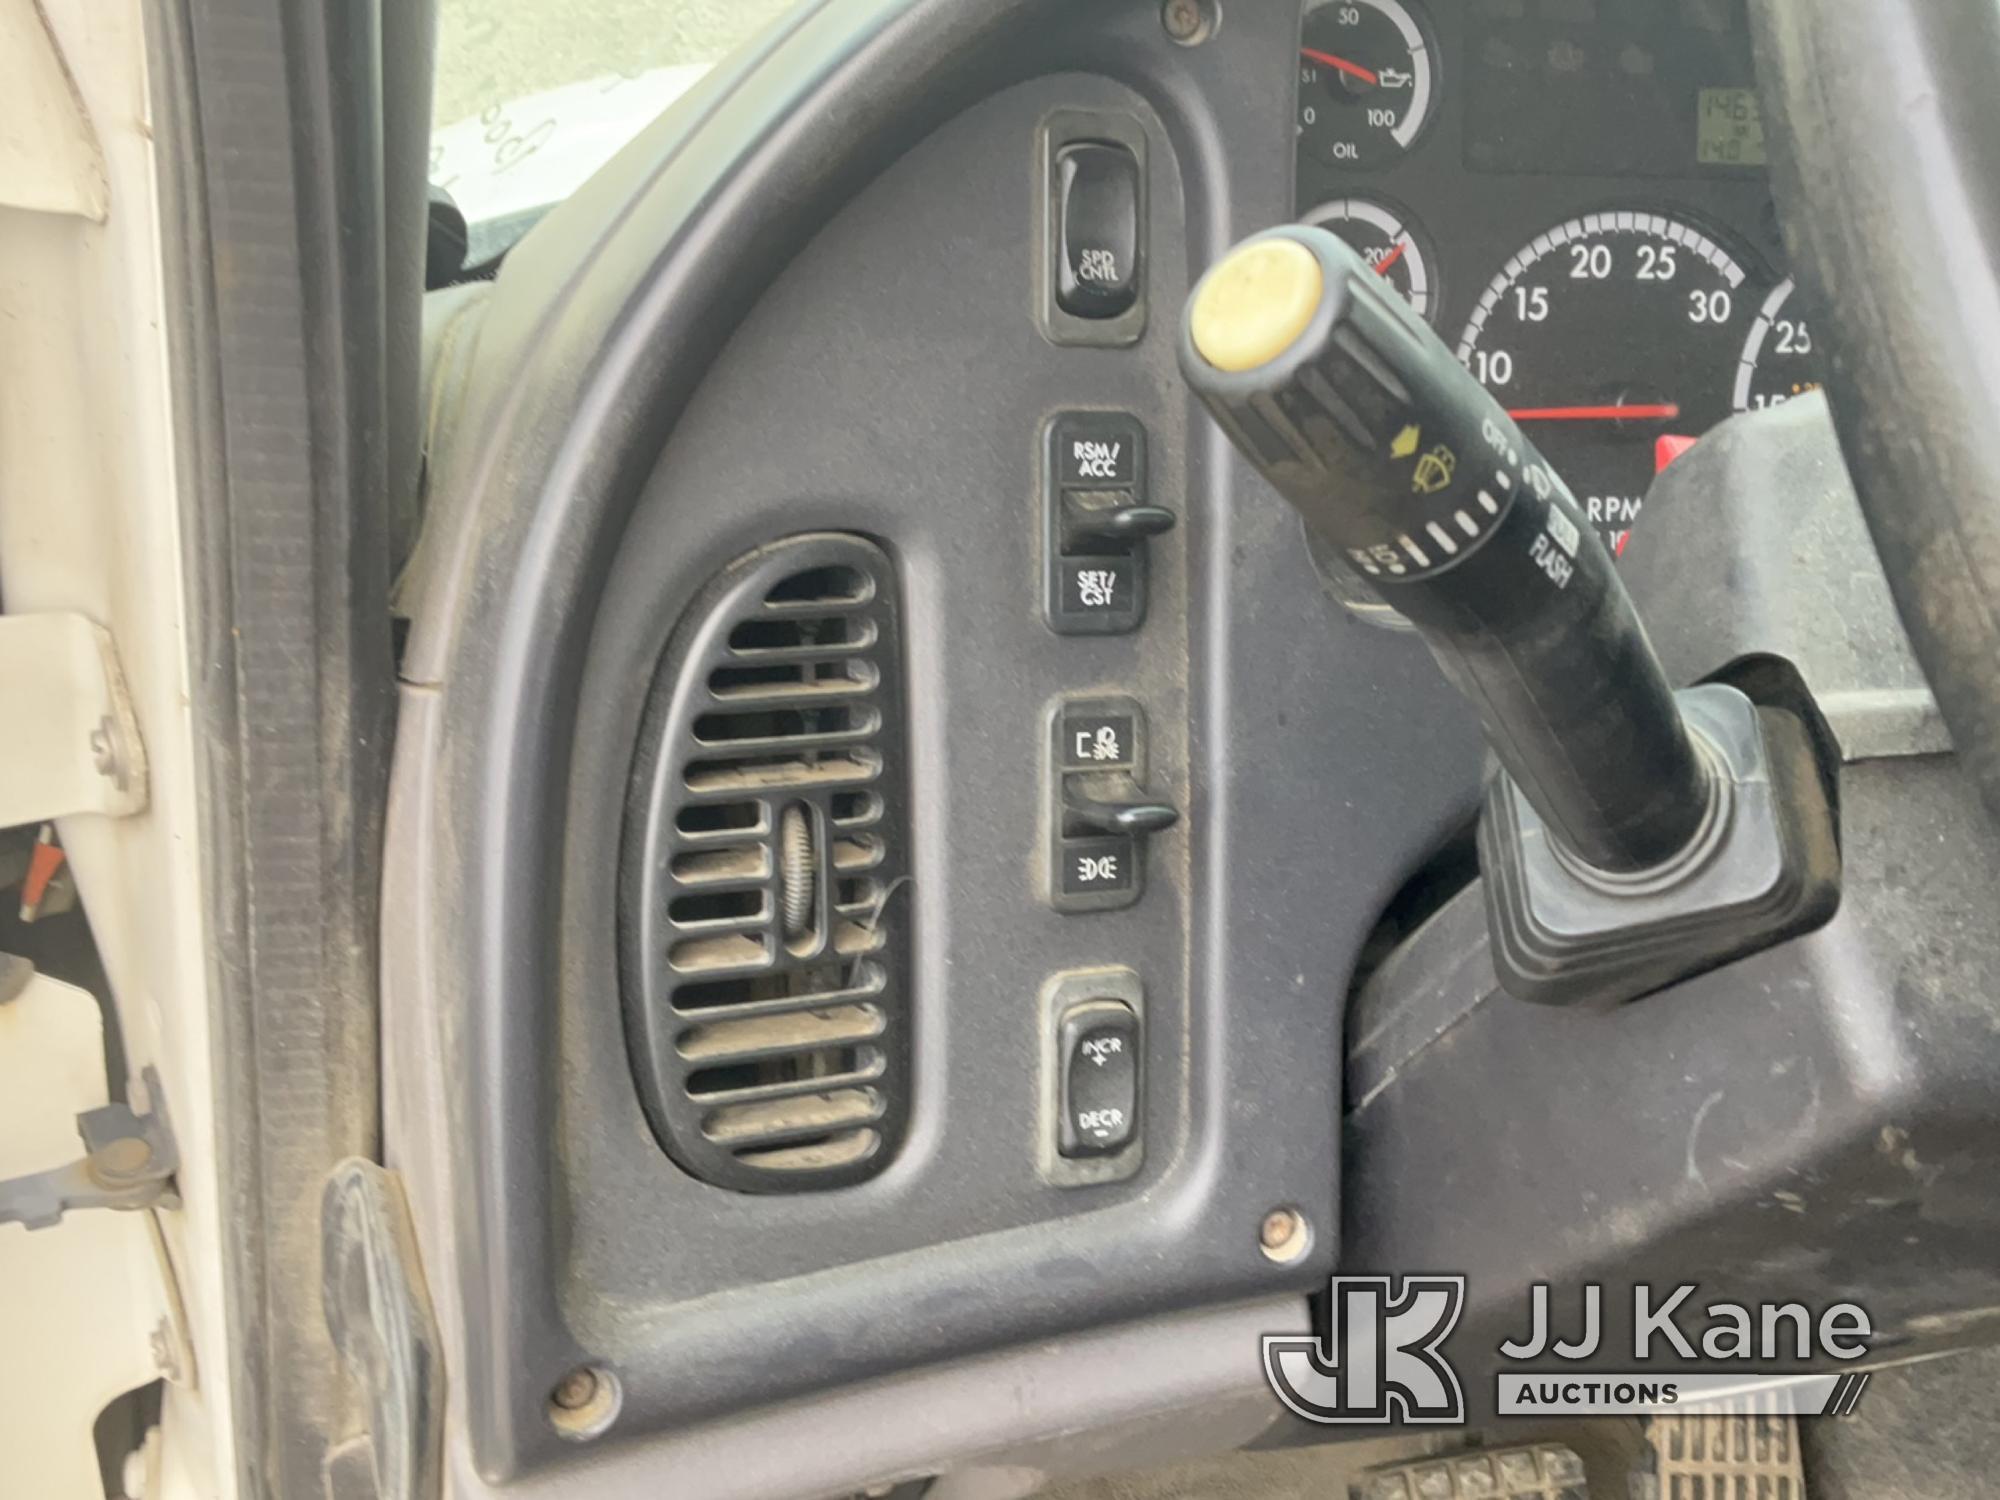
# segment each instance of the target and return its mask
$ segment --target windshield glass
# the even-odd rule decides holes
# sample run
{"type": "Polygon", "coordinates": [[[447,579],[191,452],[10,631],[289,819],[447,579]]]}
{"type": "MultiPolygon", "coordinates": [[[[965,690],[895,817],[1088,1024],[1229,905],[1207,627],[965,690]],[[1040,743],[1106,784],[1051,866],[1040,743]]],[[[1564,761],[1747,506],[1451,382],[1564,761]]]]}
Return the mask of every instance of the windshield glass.
{"type": "Polygon", "coordinates": [[[570,192],[712,66],[796,0],[595,0],[583,6],[567,0],[441,0],[430,175],[457,203],[471,228],[467,263],[478,264],[507,247],[545,210],[570,192]]]}

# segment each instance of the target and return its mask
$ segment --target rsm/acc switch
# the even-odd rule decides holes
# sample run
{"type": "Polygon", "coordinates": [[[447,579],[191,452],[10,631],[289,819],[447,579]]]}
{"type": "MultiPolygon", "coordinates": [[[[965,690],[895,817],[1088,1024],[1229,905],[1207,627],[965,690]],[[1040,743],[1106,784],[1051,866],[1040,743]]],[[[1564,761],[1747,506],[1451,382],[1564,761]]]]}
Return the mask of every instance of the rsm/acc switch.
{"type": "Polygon", "coordinates": [[[1048,424],[1044,468],[1045,543],[1047,566],[1045,615],[1052,630],[1067,635],[1123,634],[1142,625],[1147,609],[1148,540],[1174,527],[1175,513],[1148,502],[1146,431],[1134,415],[1113,411],[1074,411],[1059,414],[1048,424]]]}

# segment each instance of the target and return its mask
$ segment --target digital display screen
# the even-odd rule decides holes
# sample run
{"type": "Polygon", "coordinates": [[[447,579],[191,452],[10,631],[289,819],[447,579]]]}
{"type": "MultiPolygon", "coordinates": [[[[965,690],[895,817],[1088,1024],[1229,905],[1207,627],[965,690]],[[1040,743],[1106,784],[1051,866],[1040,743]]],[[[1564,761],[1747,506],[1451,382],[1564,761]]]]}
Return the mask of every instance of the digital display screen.
{"type": "Polygon", "coordinates": [[[1762,166],[1767,164],[1759,101],[1755,89],[1740,87],[1701,88],[1698,93],[1696,147],[1698,162],[1703,165],[1762,166]]]}
{"type": "Polygon", "coordinates": [[[1474,171],[1677,177],[1735,169],[1757,170],[1764,162],[1742,0],[1475,0],[1466,26],[1463,71],[1465,166],[1474,171]]]}

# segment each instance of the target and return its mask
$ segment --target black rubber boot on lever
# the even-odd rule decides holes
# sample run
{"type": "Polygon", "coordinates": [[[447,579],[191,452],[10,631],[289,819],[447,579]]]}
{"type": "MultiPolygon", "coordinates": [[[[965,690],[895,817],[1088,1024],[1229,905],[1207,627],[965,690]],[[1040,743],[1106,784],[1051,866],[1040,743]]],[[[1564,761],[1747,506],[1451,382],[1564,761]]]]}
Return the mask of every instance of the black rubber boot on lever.
{"type": "Polygon", "coordinates": [[[1540,1001],[1603,1003],[1630,998],[1819,924],[1837,904],[1838,857],[1831,815],[1803,728],[1790,715],[1755,707],[1733,688],[1711,685],[1673,694],[1610,556],[1560,480],[1490,395],[1350,248],[1322,229],[1287,225],[1240,244],[1195,287],[1182,328],[1180,360],[1190,383],[1248,459],[1420,632],[1448,676],[1474,705],[1503,772],[1489,788],[1480,841],[1496,968],[1510,993],[1540,1001]]]}

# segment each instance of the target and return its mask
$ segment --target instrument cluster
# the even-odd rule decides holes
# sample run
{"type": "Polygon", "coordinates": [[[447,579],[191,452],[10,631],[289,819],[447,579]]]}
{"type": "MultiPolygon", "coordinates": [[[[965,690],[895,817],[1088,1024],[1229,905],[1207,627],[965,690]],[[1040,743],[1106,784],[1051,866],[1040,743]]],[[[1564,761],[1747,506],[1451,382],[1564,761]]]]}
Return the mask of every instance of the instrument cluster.
{"type": "Polygon", "coordinates": [[[1779,403],[1819,383],[1812,332],[1781,258],[1743,0],[1309,0],[1302,15],[1298,91],[1298,216],[1340,234],[1433,325],[1560,470],[1615,554],[1624,555],[1654,474],[1731,413],[1779,403]]]}

